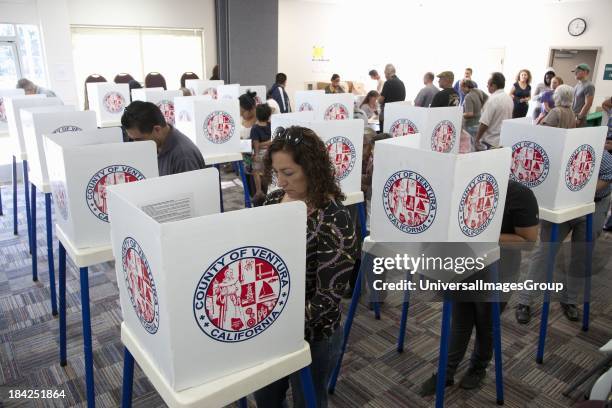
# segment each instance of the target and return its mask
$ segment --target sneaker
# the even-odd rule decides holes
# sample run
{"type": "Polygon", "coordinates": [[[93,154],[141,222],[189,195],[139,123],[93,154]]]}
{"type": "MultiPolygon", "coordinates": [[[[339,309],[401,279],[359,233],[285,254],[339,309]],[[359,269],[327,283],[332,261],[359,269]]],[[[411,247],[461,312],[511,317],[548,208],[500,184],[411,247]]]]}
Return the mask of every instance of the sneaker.
{"type": "MultiPolygon", "coordinates": [[[[422,384],[419,393],[420,397],[425,397],[433,395],[436,393],[437,375],[433,374],[429,379],[422,384]]],[[[452,377],[446,379],[446,387],[454,385],[454,380],[452,377]]]]}
{"type": "Polygon", "coordinates": [[[569,304],[560,302],[561,307],[566,317],[571,321],[578,321],[579,319],[579,315],[577,306],[573,304],[569,304]]]}
{"type": "Polygon", "coordinates": [[[480,387],[482,382],[486,376],[486,370],[470,368],[463,377],[460,382],[459,386],[464,389],[471,390],[480,387]]]}
{"type": "Polygon", "coordinates": [[[517,322],[521,324],[528,324],[530,321],[531,315],[530,310],[530,306],[522,304],[518,304],[516,308],[515,315],[517,322]]]}

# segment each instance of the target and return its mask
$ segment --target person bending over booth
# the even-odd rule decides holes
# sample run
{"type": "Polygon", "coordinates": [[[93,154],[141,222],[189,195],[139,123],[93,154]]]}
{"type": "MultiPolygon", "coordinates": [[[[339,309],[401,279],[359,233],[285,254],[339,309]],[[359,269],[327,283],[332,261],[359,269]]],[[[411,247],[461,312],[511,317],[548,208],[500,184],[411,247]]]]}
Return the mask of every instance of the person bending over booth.
{"type": "MultiPolygon", "coordinates": [[[[276,133],[264,161],[267,175],[275,174],[279,189],[267,195],[264,205],[298,201],[304,201],[308,207],[307,227],[306,274],[305,339],[309,342],[312,358],[311,368],[318,408],[327,408],[327,385],[332,370],[340,354],[343,335],[340,301],[357,257],[357,241],[353,222],[348,211],[342,204],[344,197],[334,176],[334,169],[322,140],[310,129],[294,126],[276,133]]],[[[304,401],[299,372],[271,384],[254,393],[258,407],[273,408],[284,406],[287,389],[291,383],[294,406],[303,407],[304,401]]]]}
{"type": "Polygon", "coordinates": [[[167,122],[159,108],[151,102],[135,101],[126,107],[121,119],[121,124],[131,141],[153,140],[157,146],[159,176],[175,174],[205,168],[203,156],[195,144],[186,136],[167,122]]]}
{"type": "MultiPolygon", "coordinates": [[[[486,369],[493,355],[493,304],[494,298],[489,296],[483,301],[455,301],[452,308],[452,321],[446,373],[446,386],[454,385],[454,375],[467,350],[472,331],[476,329],[476,337],[468,371],[461,379],[459,386],[464,389],[471,389],[478,388],[486,376],[486,369]]],[[[521,259],[520,244],[534,243],[537,239],[538,221],[538,205],[534,194],[530,189],[517,182],[510,180],[508,186],[500,237],[500,248],[499,277],[500,281],[508,282],[518,275],[521,259]]],[[[436,373],[421,385],[420,396],[426,396],[433,395],[436,391],[436,373]]],[[[467,280],[481,279],[489,273],[487,267],[467,280]]],[[[462,294],[461,299],[470,300],[470,294],[462,294]]],[[[500,313],[504,310],[506,303],[500,303],[500,313]]]]}

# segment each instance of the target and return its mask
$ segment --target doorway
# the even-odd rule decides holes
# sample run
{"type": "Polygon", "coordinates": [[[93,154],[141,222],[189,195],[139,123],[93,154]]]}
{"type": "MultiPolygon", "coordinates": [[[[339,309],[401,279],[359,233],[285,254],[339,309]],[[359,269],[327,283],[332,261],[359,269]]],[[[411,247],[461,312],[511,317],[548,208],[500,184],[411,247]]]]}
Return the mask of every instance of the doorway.
{"type": "Polygon", "coordinates": [[[571,48],[551,48],[549,56],[549,66],[553,68],[554,72],[563,79],[565,84],[574,85],[576,81],[572,72],[576,65],[583,63],[588,64],[592,70],[590,73],[589,78],[592,82],[596,75],[600,48],[585,48],[581,49],[571,48]]]}

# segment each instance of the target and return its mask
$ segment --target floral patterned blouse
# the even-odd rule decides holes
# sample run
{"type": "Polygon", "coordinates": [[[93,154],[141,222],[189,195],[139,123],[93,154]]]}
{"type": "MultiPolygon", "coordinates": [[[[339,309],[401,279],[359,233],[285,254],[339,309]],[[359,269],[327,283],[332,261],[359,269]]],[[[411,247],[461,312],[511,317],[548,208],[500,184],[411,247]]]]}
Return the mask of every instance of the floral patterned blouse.
{"type": "MultiPolygon", "coordinates": [[[[348,210],[341,204],[331,201],[323,208],[309,211],[307,218],[306,279],[306,302],[305,339],[309,341],[317,341],[331,336],[341,323],[341,298],[347,284],[357,258],[357,242],[354,225],[348,210]]],[[[280,203],[285,194],[284,190],[277,190],[267,195],[264,205],[268,205],[280,203]]]]}

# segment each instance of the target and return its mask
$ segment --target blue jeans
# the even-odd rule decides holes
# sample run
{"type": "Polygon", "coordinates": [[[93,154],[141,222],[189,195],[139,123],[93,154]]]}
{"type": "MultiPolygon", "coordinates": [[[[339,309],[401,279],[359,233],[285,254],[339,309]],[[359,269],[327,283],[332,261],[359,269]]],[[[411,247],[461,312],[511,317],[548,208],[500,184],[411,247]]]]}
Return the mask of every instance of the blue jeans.
{"type": "MultiPolygon", "coordinates": [[[[343,329],[341,325],[330,337],[320,341],[310,342],[311,355],[312,361],[310,366],[316,395],[317,405],[318,408],[327,408],[327,387],[331,373],[340,355],[343,337],[343,329]]],[[[293,401],[293,406],[297,408],[301,408],[306,406],[299,371],[273,383],[255,392],[254,395],[258,408],[283,408],[287,407],[286,398],[286,393],[291,383],[293,401]]]]}

